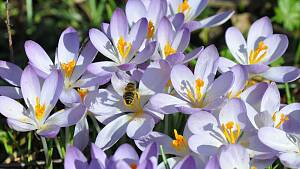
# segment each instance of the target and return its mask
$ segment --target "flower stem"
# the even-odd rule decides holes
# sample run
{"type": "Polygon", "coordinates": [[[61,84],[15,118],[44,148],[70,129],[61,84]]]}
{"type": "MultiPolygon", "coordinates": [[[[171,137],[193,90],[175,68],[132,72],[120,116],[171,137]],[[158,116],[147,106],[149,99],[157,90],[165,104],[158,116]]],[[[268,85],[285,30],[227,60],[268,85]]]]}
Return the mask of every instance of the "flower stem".
{"type": "Polygon", "coordinates": [[[70,133],[69,129],[70,131],[69,127],[66,127],[65,130],[65,146],[67,147],[69,145],[70,137],[70,133]]]}
{"type": "Polygon", "coordinates": [[[44,155],[45,155],[46,167],[47,168],[50,166],[49,159],[48,149],[47,142],[45,138],[46,137],[41,137],[43,147],[44,155]]]}
{"type": "Polygon", "coordinates": [[[164,146],[160,145],[160,149],[162,156],[163,162],[165,166],[166,169],[170,169],[170,167],[167,161],[166,156],[164,152],[163,147],[164,146]]]}

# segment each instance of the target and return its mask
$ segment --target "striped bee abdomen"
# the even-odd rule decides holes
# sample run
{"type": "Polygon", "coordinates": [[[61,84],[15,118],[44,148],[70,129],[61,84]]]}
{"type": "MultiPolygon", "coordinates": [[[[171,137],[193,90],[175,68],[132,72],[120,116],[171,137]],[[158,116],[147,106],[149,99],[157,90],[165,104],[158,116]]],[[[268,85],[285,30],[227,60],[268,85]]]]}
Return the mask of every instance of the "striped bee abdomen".
{"type": "Polygon", "coordinates": [[[136,85],[133,83],[131,82],[127,84],[125,88],[124,95],[123,93],[124,104],[127,105],[132,105],[134,102],[135,97],[136,93],[136,85]]]}

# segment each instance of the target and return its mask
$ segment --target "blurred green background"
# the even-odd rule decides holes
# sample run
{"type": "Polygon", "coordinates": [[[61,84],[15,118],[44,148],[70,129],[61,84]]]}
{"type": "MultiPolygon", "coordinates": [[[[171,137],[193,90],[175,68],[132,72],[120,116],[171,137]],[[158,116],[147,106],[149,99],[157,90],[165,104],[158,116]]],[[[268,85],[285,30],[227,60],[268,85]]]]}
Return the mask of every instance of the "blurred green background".
{"type": "MultiPolygon", "coordinates": [[[[28,60],[24,51],[24,42],[30,39],[35,41],[41,45],[53,59],[60,33],[67,27],[71,26],[79,31],[82,42],[88,35],[88,30],[93,27],[99,27],[101,22],[108,22],[112,14],[113,10],[117,7],[124,7],[126,0],[10,0],[8,3],[8,10],[10,21],[13,49],[13,55],[10,54],[7,27],[6,23],[7,19],[7,1],[0,1],[0,59],[13,62],[23,68],[27,64],[28,60]]],[[[299,67],[300,61],[300,0],[209,0],[208,6],[201,14],[198,19],[207,17],[219,12],[231,9],[236,11],[235,15],[227,22],[221,26],[214,28],[203,29],[192,33],[190,49],[202,45],[206,46],[213,43],[218,47],[221,56],[232,57],[226,46],[224,38],[226,29],[233,25],[239,28],[246,36],[251,23],[257,19],[264,16],[269,16],[272,20],[275,33],[280,33],[287,34],[289,38],[289,47],[283,58],[276,61],[273,65],[293,65],[299,67]]],[[[9,129],[3,116],[0,116],[0,168],[8,164],[24,162],[29,162],[36,159],[43,159],[43,156],[39,157],[41,149],[41,144],[32,133],[23,133],[21,134],[9,129]],[[34,141],[28,142],[29,138],[34,141]]],[[[282,93],[282,103],[300,101],[299,81],[288,85],[278,85],[282,93]],[[291,96],[288,101],[285,92],[289,92],[291,96]]],[[[93,142],[97,133],[93,132],[91,135],[93,142]]],[[[97,60],[103,60],[102,56],[98,53],[97,60]]],[[[56,144],[53,140],[50,144],[56,144]]],[[[31,168],[39,168],[35,166],[31,168]]]]}

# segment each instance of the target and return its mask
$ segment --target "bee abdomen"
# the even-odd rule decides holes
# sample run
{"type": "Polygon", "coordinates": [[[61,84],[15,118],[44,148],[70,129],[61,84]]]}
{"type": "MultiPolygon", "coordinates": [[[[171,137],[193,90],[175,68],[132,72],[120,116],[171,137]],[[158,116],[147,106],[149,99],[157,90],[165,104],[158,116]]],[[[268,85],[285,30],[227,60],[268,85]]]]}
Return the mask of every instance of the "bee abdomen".
{"type": "Polygon", "coordinates": [[[125,92],[123,96],[124,101],[126,105],[129,105],[133,104],[134,100],[135,94],[134,92],[125,92]]]}

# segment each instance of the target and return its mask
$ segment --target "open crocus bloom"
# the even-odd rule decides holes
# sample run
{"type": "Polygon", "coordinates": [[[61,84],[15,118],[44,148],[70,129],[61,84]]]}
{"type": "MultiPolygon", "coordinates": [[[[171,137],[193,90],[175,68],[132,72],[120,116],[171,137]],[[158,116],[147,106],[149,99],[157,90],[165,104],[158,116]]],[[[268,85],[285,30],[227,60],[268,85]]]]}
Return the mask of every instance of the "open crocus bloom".
{"type": "MultiPolygon", "coordinates": [[[[271,63],[284,54],[288,46],[288,39],[286,35],[280,34],[273,34],[273,30],[271,22],[268,17],[263,17],[252,24],[248,33],[247,43],[242,34],[236,27],[232,27],[227,29],[225,37],[227,45],[232,54],[237,62],[246,66],[248,71],[251,75],[250,78],[253,78],[253,76],[258,76],[277,82],[288,82],[296,80],[299,76],[300,72],[299,68],[288,66],[273,67],[269,68],[267,65],[271,63]]],[[[220,58],[220,67],[221,71],[226,71],[230,67],[236,64],[232,61],[225,58],[220,58]]]]}
{"type": "Polygon", "coordinates": [[[12,63],[0,60],[0,77],[7,82],[13,86],[0,86],[0,95],[6,96],[14,99],[18,99],[22,98],[22,96],[20,88],[20,81],[22,73],[22,69],[18,66],[12,63]]]}
{"type": "Polygon", "coordinates": [[[278,156],[280,160],[283,165],[289,168],[299,168],[300,166],[300,154],[299,156],[300,150],[300,139],[299,135],[292,134],[276,128],[272,127],[264,127],[258,130],[258,136],[260,140],[260,141],[269,147],[279,152],[278,156]]]}
{"type": "Polygon", "coordinates": [[[145,39],[147,35],[147,27],[148,23],[146,18],[142,18],[137,21],[130,29],[127,19],[123,10],[118,8],[114,12],[112,16],[111,21],[109,25],[109,32],[104,33],[99,30],[94,28],[89,31],[89,36],[91,41],[98,51],[106,57],[113,60],[107,63],[110,63],[102,66],[110,67],[111,71],[123,70],[126,71],[133,69],[137,65],[146,62],[153,53],[155,49],[156,43],[154,42],[148,43],[139,53],[139,50],[145,39]],[[117,67],[119,69],[114,69],[117,67]]]}
{"type": "Polygon", "coordinates": [[[125,8],[126,16],[131,27],[135,23],[142,18],[146,18],[148,20],[147,35],[146,37],[148,41],[149,40],[155,38],[156,31],[158,30],[158,25],[162,17],[166,15],[167,11],[167,4],[166,0],[152,0],[148,1],[140,0],[128,0],[126,4],[126,10],[125,8]]]}
{"type": "Polygon", "coordinates": [[[175,65],[171,72],[171,81],[174,88],[178,94],[179,98],[168,94],[160,93],[152,97],[150,101],[153,106],[159,111],[163,113],[168,114],[177,112],[181,112],[190,114],[203,109],[209,110],[216,109],[222,102],[224,97],[227,93],[231,87],[234,80],[233,73],[229,71],[221,75],[215,80],[214,79],[217,70],[218,64],[219,55],[217,50],[213,44],[204,49],[200,54],[198,58],[194,73],[187,67],[183,65],[175,65]]]}
{"type": "Polygon", "coordinates": [[[200,14],[203,11],[207,4],[208,0],[167,0],[168,4],[168,15],[175,17],[174,16],[179,13],[185,14],[184,15],[185,27],[189,28],[190,31],[192,31],[203,28],[208,27],[212,27],[220,25],[227,21],[234,13],[233,11],[228,11],[223,13],[217,14],[207,18],[200,21],[194,21],[200,14]]]}
{"type": "Polygon", "coordinates": [[[140,157],[138,155],[134,148],[128,144],[124,144],[120,146],[112,157],[107,157],[105,153],[98,147],[94,144],[92,144],[91,149],[91,160],[89,164],[88,161],[81,151],[76,148],[77,147],[69,146],[67,149],[64,165],[65,168],[72,169],[104,169],[108,168],[113,169],[137,169],[135,168],[144,169],[155,169],[157,164],[158,149],[156,144],[150,144],[143,152],[140,157]]]}
{"type": "Polygon", "coordinates": [[[21,104],[14,100],[5,96],[0,96],[0,102],[6,106],[1,106],[0,110],[1,114],[2,114],[8,118],[7,121],[10,127],[18,131],[26,131],[37,130],[37,134],[46,137],[55,137],[59,131],[60,127],[64,127],[68,126],[73,125],[79,120],[84,112],[84,107],[81,105],[76,106],[76,107],[64,110],[60,110],[49,117],[50,113],[54,107],[62,90],[63,86],[63,79],[62,75],[59,71],[53,70],[50,74],[45,80],[43,85],[41,89],[40,83],[38,77],[35,72],[31,66],[27,66],[23,72],[22,75],[20,84],[23,97],[25,102],[27,106],[26,110],[21,104]]]}
{"type": "Polygon", "coordinates": [[[110,87],[106,89],[102,89],[89,95],[88,96],[85,101],[88,106],[89,111],[103,116],[99,118],[102,123],[107,124],[99,133],[95,143],[101,148],[107,149],[113,145],[126,133],[130,138],[137,139],[148,134],[153,129],[155,122],[163,118],[163,115],[151,110],[151,105],[147,104],[150,96],[151,96],[157,92],[161,92],[168,80],[168,73],[169,69],[165,70],[165,69],[168,64],[164,62],[152,63],[145,71],[138,86],[134,91],[131,104],[127,104],[125,98],[125,89],[130,81],[130,77],[125,77],[125,75],[117,77],[121,72],[113,75],[111,79],[113,89],[110,87]]]}
{"type": "Polygon", "coordinates": [[[250,87],[241,94],[241,97],[245,102],[247,110],[247,115],[250,121],[256,130],[260,128],[268,126],[269,127],[274,127],[276,128],[292,130],[296,132],[298,128],[295,128],[295,124],[299,123],[297,112],[298,114],[300,111],[300,103],[294,103],[289,105],[283,106],[280,105],[280,94],[278,89],[275,83],[273,82],[269,84],[264,82],[260,82],[250,87]]]}
{"type": "Polygon", "coordinates": [[[87,67],[94,59],[97,53],[97,51],[93,45],[89,41],[79,54],[79,38],[77,32],[73,28],[69,27],[61,34],[58,44],[57,52],[54,64],[44,50],[40,45],[33,41],[25,41],[25,51],[30,63],[39,76],[44,78],[50,74],[52,70],[56,68],[60,69],[63,74],[64,87],[60,97],[60,100],[65,104],[69,106],[73,103],[81,103],[81,93],[77,91],[73,88],[84,88],[96,85],[100,85],[105,83],[109,81],[111,75],[107,72],[98,72],[97,76],[92,73],[85,73],[87,67]]]}

